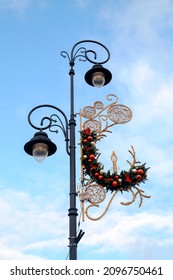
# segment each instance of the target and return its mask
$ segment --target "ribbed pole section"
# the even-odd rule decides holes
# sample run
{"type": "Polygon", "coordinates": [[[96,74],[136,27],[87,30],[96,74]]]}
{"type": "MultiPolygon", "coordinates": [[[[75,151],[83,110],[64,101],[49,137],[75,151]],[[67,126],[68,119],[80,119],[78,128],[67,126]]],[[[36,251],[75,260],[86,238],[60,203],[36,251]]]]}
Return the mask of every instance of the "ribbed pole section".
{"type": "Polygon", "coordinates": [[[70,77],[70,91],[71,111],[69,123],[70,131],[70,194],[70,198],[69,219],[69,259],[72,260],[77,260],[77,230],[77,218],[76,197],[77,196],[76,189],[76,156],[75,135],[75,129],[76,123],[74,111],[74,74],[73,65],[69,64],[71,65],[71,69],[69,73],[70,77]]]}

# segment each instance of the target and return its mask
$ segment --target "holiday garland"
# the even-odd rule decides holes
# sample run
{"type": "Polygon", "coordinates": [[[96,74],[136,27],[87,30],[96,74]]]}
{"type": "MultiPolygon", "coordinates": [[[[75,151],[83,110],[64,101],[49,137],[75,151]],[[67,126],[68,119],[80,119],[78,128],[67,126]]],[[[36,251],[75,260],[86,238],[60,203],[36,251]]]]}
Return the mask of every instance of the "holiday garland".
{"type": "Polygon", "coordinates": [[[81,140],[82,156],[81,160],[85,176],[87,175],[95,182],[108,190],[112,191],[111,192],[119,190],[124,191],[128,191],[128,189],[145,182],[147,179],[147,170],[150,169],[145,167],[145,163],[140,165],[138,164],[131,165],[129,171],[122,170],[119,174],[116,172],[112,172],[109,170],[106,172],[104,171],[103,166],[98,160],[99,155],[98,150],[95,145],[97,141],[97,133],[90,130],[90,128],[87,128],[81,131],[81,140]]]}

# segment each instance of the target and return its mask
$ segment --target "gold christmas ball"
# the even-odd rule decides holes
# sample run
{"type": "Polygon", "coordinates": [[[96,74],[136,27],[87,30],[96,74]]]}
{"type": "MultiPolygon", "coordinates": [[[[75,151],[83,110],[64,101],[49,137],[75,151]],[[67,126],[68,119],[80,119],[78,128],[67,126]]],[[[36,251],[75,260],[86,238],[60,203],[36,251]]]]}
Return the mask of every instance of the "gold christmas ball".
{"type": "Polygon", "coordinates": [[[135,169],[130,170],[134,173],[136,173],[138,171],[135,169]]]}

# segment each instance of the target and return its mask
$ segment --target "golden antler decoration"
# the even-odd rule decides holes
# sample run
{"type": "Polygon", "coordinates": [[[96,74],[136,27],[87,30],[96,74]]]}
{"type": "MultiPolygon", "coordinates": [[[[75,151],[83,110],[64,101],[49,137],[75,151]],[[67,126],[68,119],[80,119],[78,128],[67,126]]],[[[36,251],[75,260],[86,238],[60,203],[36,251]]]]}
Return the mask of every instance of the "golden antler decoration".
{"type": "Polygon", "coordinates": [[[124,191],[132,193],[132,200],[128,202],[121,202],[122,205],[126,206],[131,204],[135,201],[138,194],[140,198],[139,208],[141,206],[144,198],[149,198],[150,196],[143,195],[144,191],[136,186],[143,182],[144,184],[147,179],[147,170],[150,168],[146,168],[145,165],[136,160],[136,153],[132,145],[129,151],[133,159],[132,163],[127,160],[130,166],[129,171],[121,171],[118,175],[117,170],[117,162],[118,158],[113,150],[111,158],[113,165],[113,173],[109,171],[105,172],[102,164],[98,162],[99,154],[96,146],[96,142],[104,137],[106,137],[105,132],[111,132],[109,129],[112,125],[129,122],[132,117],[131,111],[127,106],[117,104],[118,98],[112,94],[107,96],[107,100],[111,101],[114,96],[116,101],[106,106],[105,107],[101,101],[96,101],[93,106],[87,106],[80,112],[81,128],[81,184],[79,192],[79,197],[81,202],[82,214],[82,220],[84,221],[85,214],[90,219],[94,221],[101,219],[107,212],[114,198],[118,192],[124,193],[124,191]],[[102,214],[96,218],[91,217],[88,212],[91,207],[99,207],[99,205],[106,197],[107,190],[113,192],[113,194],[106,208],[102,214]],[[90,204],[84,210],[84,204],[88,202],[90,204]],[[82,118],[88,119],[82,124],[82,118]]]}
{"type": "Polygon", "coordinates": [[[133,146],[131,145],[132,152],[131,150],[128,150],[131,155],[132,155],[133,159],[133,163],[131,163],[131,162],[127,160],[127,161],[131,167],[135,165],[136,164],[140,164],[141,162],[140,161],[136,161],[136,153],[133,146]]]}

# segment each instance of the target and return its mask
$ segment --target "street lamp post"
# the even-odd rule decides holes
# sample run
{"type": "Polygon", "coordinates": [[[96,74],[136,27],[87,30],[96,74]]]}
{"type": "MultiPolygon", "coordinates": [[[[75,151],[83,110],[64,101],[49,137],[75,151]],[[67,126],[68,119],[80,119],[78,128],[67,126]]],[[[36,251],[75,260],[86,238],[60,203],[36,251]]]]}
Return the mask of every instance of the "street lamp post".
{"type": "Polygon", "coordinates": [[[58,128],[62,130],[66,144],[66,151],[69,156],[70,160],[70,206],[68,211],[69,221],[69,260],[77,260],[77,245],[84,233],[82,229],[77,236],[77,216],[76,199],[77,195],[76,188],[76,149],[75,138],[76,116],[74,110],[74,75],[75,73],[74,68],[75,62],[77,58],[81,61],[88,61],[94,65],[85,75],[85,80],[88,84],[92,86],[99,87],[103,86],[107,84],[111,81],[112,75],[110,71],[101,65],[108,61],[110,57],[110,53],[108,49],[102,44],[96,41],[90,40],[83,40],[75,44],[71,50],[70,54],[65,51],[62,51],[61,54],[64,58],[68,58],[70,67],[69,76],[70,74],[70,115],[69,122],[67,117],[63,111],[59,108],[55,106],[47,104],[40,105],[33,108],[29,113],[28,117],[28,121],[31,126],[38,131],[30,141],[25,144],[24,149],[26,153],[34,157],[38,162],[42,162],[46,157],[51,155],[55,153],[57,148],[55,144],[49,139],[47,134],[43,131],[47,129],[52,132],[58,132],[57,130],[58,128]],[[38,109],[45,107],[54,109],[57,112],[49,117],[46,116],[42,118],[39,126],[34,125],[31,119],[31,114],[38,109]],[[84,47],[80,47],[78,46],[85,43],[90,43],[101,46],[106,52],[106,60],[99,62],[97,60],[97,53],[94,51],[89,49],[89,50],[84,47]],[[89,54],[94,56],[94,60],[89,58],[89,54]],[[48,124],[44,125],[46,120],[48,124]]]}

